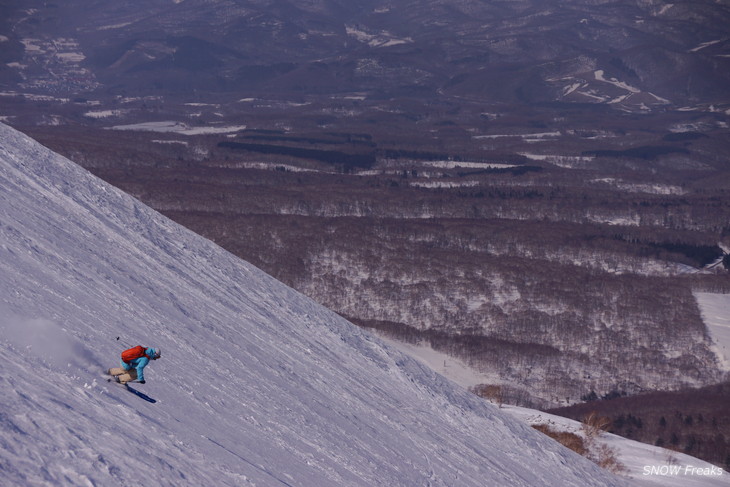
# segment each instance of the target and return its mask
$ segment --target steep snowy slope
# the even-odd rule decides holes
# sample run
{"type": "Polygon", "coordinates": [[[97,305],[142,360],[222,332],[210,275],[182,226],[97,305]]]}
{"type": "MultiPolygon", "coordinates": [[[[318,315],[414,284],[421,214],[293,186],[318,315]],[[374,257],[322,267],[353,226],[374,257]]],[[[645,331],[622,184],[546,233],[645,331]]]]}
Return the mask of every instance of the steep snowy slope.
{"type": "Polygon", "coordinates": [[[170,221],[12,129],[0,125],[0,450],[0,485],[173,485],[344,486],[623,485],[625,481],[610,475],[374,339],[326,309],[170,221]],[[99,377],[102,369],[115,365],[122,346],[116,337],[128,343],[161,346],[164,358],[147,368],[147,384],[134,386],[158,401],[152,404],[99,377]]]}

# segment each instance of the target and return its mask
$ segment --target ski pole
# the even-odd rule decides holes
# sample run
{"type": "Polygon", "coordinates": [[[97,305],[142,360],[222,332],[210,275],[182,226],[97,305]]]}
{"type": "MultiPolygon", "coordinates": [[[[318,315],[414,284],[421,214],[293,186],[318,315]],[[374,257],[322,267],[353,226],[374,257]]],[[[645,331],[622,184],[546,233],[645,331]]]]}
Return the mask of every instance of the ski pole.
{"type": "Polygon", "coordinates": [[[120,341],[120,337],[118,335],[116,338],[116,341],[118,341],[124,346],[128,348],[131,348],[131,346],[127,343],[124,341],[120,341]]]}

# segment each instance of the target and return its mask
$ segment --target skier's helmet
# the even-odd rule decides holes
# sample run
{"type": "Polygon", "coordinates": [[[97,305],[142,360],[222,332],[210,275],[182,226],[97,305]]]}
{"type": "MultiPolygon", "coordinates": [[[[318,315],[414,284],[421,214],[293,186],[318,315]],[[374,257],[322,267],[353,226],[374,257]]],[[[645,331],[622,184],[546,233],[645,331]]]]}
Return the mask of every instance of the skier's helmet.
{"type": "Polygon", "coordinates": [[[159,348],[154,348],[152,347],[148,349],[147,354],[152,360],[156,360],[160,358],[161,356],[161,349],[159,348]]]}

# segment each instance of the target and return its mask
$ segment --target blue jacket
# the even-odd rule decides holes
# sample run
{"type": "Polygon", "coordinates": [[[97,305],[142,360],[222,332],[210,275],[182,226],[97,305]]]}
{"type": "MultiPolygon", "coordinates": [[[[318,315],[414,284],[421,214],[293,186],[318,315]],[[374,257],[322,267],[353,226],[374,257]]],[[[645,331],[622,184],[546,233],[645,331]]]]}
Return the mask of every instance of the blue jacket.
{"type": "Polygon", "coordinates": [[[149,356],[154,356],[155,352],[155,348],[147,348],[145,351],[146,355],[142,357],[133,360],[128,363],[121,361],[121,366],[126,370],[136,369],[137,375],[137,380],[141,381],[145,380],[143,371],[150,361],[149,356]]]}

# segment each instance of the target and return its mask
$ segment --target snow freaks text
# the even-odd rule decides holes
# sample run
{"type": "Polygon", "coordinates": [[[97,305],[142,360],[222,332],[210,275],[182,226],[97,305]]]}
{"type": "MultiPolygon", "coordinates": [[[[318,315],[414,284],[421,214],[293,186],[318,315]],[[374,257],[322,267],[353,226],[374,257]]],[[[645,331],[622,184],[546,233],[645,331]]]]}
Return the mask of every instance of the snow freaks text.
{"type": "Polygon", "coordinates": [[[648,465],[643,467],[643,475],[647,476],[651,475],[664,476],[720,476],[724,474],[724,472],[722,468],[714,466],[704,467],[697,467],[689,465],[673,465],[651,466],[648,465]]]}

